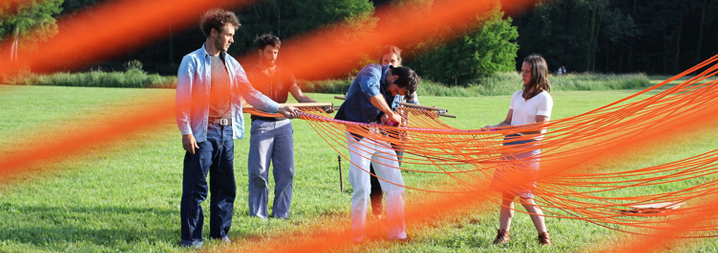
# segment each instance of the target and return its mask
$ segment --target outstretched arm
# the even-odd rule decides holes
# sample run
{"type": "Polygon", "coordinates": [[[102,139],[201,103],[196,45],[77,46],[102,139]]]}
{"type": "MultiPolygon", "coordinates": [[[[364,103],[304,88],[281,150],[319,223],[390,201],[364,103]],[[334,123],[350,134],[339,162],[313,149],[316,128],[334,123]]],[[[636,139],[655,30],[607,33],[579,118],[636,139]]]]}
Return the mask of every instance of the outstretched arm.
{"type": "Polygon", "coordinates": [[[303,93],[299,86],[295,83],[292,85],[291,85],[289,90],[290,92],[297,101],[301,103],[312,102],[317,102],[311,98],[303,93]]]}

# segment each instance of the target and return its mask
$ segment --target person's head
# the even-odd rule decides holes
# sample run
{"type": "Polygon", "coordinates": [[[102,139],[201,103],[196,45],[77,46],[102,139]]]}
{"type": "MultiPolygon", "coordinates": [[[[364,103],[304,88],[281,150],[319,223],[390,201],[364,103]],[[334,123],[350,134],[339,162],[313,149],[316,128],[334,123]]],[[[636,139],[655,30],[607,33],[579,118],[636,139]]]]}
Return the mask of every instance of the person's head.
{"type": "Polygon", "coordinates": [[[411,68],[402,66],[394,67],[390,65],[387,74],[386,78],[387,90],[390,91],[393,96],[398,95],[404,95],[407,101],[413,99],[413,95],[416,91],[418,86],[419,78],[418,76],[411,68]]]}
{"type": "Polygon", "coordinates": [[[257,48],[259,53],[260,59],[260,64],[267,66],[275,66],[281,44],[281,42],[279,38],[273,35],[269,34],[265,34],[260,36],[256,40],[257,48]]]}
{"type": "Polygon", "coordinates": [[[401,54],[401,50],[398,47],[394,46],[387,46],[382,49],[380,53],[380,56],[378,60],[379,64],[384,65],[391,65],[395,67],[401,66],[402,62],[401,54]]]}
{"type": "Polygon", "coordinates": [[[542,56],[536,54],[532,54],[525,58],[522,64],[521,70],[521,74],[524,86],[524,90],[527,91],[531,90],[533,88],[535,92],[539,92],[542,90],[550,91],[550,85],[548,79],[548,69],[547,64],[545,60],[542,56]]]}
{"type": "Polygon", "coordinates": [[[202,17],[200,23],[200,27],[208,42],[219,50],[226,52],[230,45],[234,42],[233,38],[235,31],[239,28],[240,24],[236,16],[233,12],[227,11],[220,9],[214,9],[206,12],[202,17]]]}

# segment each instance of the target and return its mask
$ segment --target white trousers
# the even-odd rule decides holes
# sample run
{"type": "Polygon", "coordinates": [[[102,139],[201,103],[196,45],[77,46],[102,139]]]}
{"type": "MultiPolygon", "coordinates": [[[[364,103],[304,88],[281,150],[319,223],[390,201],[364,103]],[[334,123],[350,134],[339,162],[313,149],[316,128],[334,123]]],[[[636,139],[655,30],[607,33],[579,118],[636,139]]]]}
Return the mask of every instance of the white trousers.
{"type": "Polygon", "coordinates": [[[382,189],[386,195],[386,206],[388,234],[390,239],[406,239],[404,211],[404,184],[395,153],[390,144],[386,142],[373,140],[368,138],[363,138],[358,142],[354,136],[347,134],[347,140],[351,162],[349,170],[349,181],[353,188],[352,201],[352,224],[353,240],[360,241],[366,237],[366,221],[371,189],[370,182],[369,166],[372,159],[375,172],[380,179],[379,181],[382,189]]]}

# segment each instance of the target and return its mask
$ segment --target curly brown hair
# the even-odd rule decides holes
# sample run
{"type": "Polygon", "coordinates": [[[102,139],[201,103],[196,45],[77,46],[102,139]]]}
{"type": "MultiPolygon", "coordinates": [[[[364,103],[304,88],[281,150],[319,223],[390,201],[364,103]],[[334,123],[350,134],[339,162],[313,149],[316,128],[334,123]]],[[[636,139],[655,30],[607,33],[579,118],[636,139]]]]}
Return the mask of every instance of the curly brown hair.
{"type": "Polygon", "coordinates": [[[223,32],[223,29],[228,23],[233,25],[237,29],[241,25],[236,15],[232,12],[221,9],[213,9],[204,13],[201,19],[200,24],[200,28],[205,36],[205,37],[209,37],[211,32],[213,28],[219,32],[223,32]]]}

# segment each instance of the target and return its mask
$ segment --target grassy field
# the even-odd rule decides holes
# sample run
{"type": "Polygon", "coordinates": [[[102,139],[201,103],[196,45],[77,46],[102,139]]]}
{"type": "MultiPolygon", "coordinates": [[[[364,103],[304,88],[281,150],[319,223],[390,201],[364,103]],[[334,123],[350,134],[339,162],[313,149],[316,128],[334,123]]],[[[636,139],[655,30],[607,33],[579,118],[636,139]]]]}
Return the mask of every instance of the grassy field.
{"type": "MultiPolygon", "coordinates": [[[[0,188],[0,252],[179,252],[179,202],[181,193],[182,155],[180,136],[173,118],[166,118],[155,130],[128,136],[127,140],[90,148],[82,154],[34,167],[22,173],[4,177],[0,188]]],[[[319,228],[349,224],[350,189],[346,176],[348,162],[344,161],[344,191],[339,190],[337,154],[324,143],[305,121],[294,120],[295,136],[296,171],[291,219],[287,221],[252,219],[248,217],[247,198],[247,140],[237,140],[235,148],[235,171],[239,187],[231,236],[238,244],[260,238],[301,231],[310,225],[319,224],[319,228]]],[[[512,225],[512,241],[502,246],[491,245],[498,223],[498,206],[482,205],[465,211],[474,214],[455,217],[423,229],[414,228],[407,230],[414,242],[403,245],[384,243],[356,245],[351,251],[401,252],[505,252],[548,251],[565,252],[607,250],[608,245],[624,243],[625,234],[584,222],[567,219],[546,219],[555,246],[548,248],[537,246],[535,231],[527,215],[517,214],[512,225]]],[[[42,141],[46,133],[59,134],[84,130],[71,127],[106,115],[111,115],[140,98],[152,98],[156,104],[173,99],[174,91],[165,89],[132,89],[31,86],[0,86],[0,154],[11,155],[10,151],[42,141]]],[[[664,163],[696,155],[714,149],[718,134],[712,130],[698,133],[684,133],[662,140],[643,150],[618,158],[607,166],[627,168],[640,168],[664,163]]],[[[501,121],[507,114],[509,96],[473,97],[441,97],[421,96],[422,104],[447,108],[457,119],[443,119],[447,124],[464,129],[474,129],[501,121]]],[[[582,113],[635,93],[635,89],[612,91],[557,91],[552,93],[555,103],[552,119],[563,118],[582,113]]],[[[714,239],[684,241],[671,250],[689,252],[716,252],[718,244],[714,239]]],[[[423,173],[404,173],[406,185],[421,187],[430,181],[423,173]]],[[[427,198],[440,198],[441,195],[408,190],[407,204],[427,198]]],[[[340,103],[329,94],[311,94],[316,100],[340,103]]],[[[218,245],[209,240],[204,249],[212,250],[218,245]]],[[[67,142],[67,149],[78,148],[67,142]]],[[[138,110],[122,113],[142,113],[138,110]]]]}

